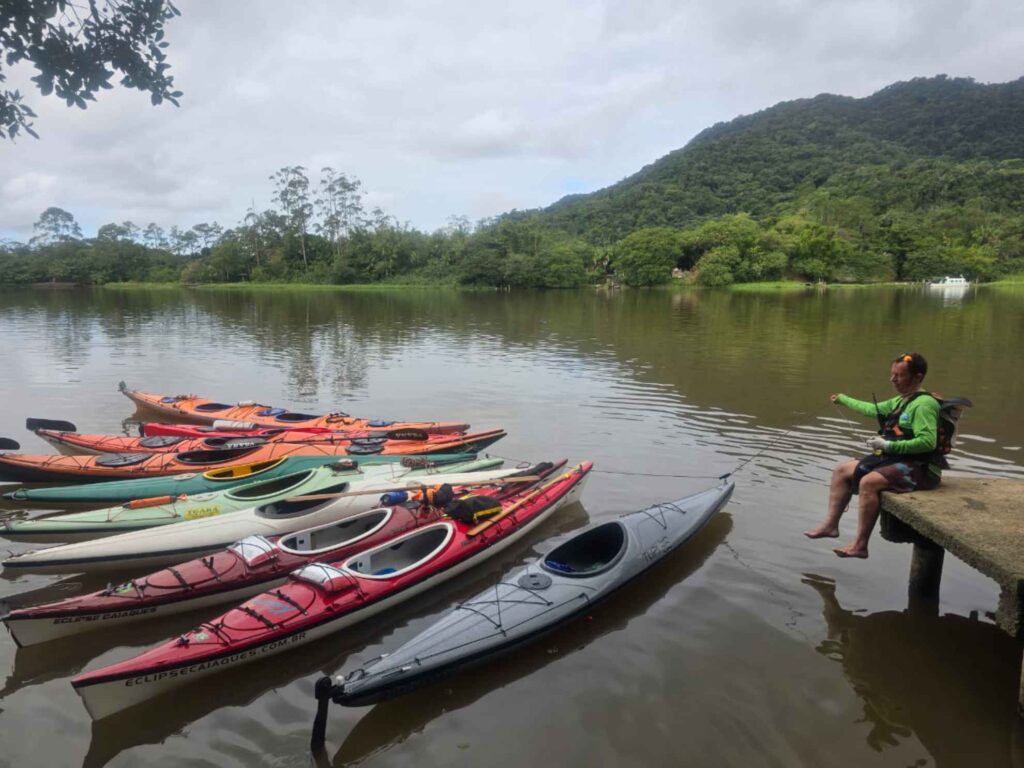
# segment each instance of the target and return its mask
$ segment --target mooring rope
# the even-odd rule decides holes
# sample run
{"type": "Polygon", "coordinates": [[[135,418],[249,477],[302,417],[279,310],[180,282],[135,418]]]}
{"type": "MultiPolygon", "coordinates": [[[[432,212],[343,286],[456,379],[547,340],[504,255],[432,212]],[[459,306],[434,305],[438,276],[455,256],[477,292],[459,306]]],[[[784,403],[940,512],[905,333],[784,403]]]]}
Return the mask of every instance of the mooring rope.
{"type": "MultiPolygon", "coordinates": [[[[703,474],[656,473],[606,469],[591,469],[593,473],[625,476],[658,477],[680,479],[713,479],[724,480],[736,474],[754,460],[776,445],[784,438],[791,434],[795,428],[791,428],[778,435],[773,441],[751,456],[742,461],[736,468],[727,473],[715,475],[703,474]]],[[[497,458],[512,462],[524,462],[525,460],[512,457],[489,454],[484,454],[488,458],[497,458]]]]}

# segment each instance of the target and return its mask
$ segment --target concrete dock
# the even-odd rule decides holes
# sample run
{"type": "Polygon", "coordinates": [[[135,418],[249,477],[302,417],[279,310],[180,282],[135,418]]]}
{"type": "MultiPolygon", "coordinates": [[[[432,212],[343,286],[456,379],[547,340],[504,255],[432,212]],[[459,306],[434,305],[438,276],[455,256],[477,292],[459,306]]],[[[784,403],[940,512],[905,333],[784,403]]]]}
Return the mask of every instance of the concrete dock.
{"type": "MultiPolygon", "coordinates": [[[[914,547],[911,562],[909,591],[912,600],[937,600],[944,556],[946,550],[998,583],[1001,589],[996,618],[997,625],[1014,638],[1024,639],[1024,481],[1002,479],[945,477],[940,487],[933,491],[905,494],[882,493],[881,534],[888,541],[912,543],[914,547]]],[[[1024,670],[1023,668],[1018,699],[1018,711],[1024,717],[1024,670]]]]}

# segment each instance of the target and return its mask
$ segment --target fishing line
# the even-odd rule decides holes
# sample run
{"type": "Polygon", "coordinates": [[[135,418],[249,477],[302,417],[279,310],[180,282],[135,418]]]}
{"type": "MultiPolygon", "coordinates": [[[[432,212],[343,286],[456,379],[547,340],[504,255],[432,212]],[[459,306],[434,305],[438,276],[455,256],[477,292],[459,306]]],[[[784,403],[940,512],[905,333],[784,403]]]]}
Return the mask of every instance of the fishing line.
{"type": "MultiPolygon", "coordinates": [[[[608,470],[592,469],[591,472],[598,474],[606,474],[630,476],[659,477],[690,479],[720,479],[723,475],[697,475],[681,474],[637,472],[614,470],[608,470]]],[[[526,467],[532,464],[527,460],[487,453],[483,455],[487,458],[496,458],[515,463],[519,466],[526,467]]]]}
{"type": "Polygon", "coordinates": [[[848,425],[855,439],[860,440],[860,436],[858,433],[859,426],[848,417],[845,415],[837,402],[833,401],[832,404],[836,410],[841,420],[848,425]]]}
{"type": "MultiPolygon", "coordinates": [[[[678,479],[712,479],[725,480],[739,472],[755,459],[759,457],[793,432],[795,428],[791,428],[778,435],[773,441],[751,456],[744,460],[734,469],[721,475],[661,473],[636,472],[623,470],[595,469],[590,470],[596,474],[603,474],[627,476],[654,477],[660,477],[678,479]]],[[[497,458],[512,462],[516,462],[528,466],[527,460],[487,453],[484,457],[491,458],[497,458]]]]}

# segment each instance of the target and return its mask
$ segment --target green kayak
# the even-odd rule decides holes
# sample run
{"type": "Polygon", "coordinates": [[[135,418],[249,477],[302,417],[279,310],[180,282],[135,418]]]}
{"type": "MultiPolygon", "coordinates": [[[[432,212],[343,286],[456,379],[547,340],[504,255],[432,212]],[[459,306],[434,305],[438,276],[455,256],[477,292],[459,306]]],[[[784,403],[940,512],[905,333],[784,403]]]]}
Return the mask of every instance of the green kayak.
{"type": "MultiPolygon", "coordinates": [[[[446,465],[442,471],[432,467],[412,468],[395,463],[355,468],[335,463],[217,491],[174,497],[157,497],[92,511],[55,515],[34,519],[6,521],[0,529],[0,536],[13,540],[37,543],[78,542],[185,521],[215,517],[277,502],[294,496],[378,488],[415,481],[430,483],[430,477],[494,469],[503,463],[501,459],[482,459],[446,465]]],[[[354,497],[353,502],[372,506],[376,499],[354,497]]]]}
{"type": "Polygon", "coordinates": [[[432,455],[428,457],[380,455],[338,461],[338,457],[293,455],[267,461],[241,464],[198,473],[41,488],[22,488],[2,495],[4,499],[41,505],[59,506],[63,504],[110,504],[160,496],[192,495],[223,490],[260,480],[276,479],[288,474],[333,463],[363,467],[375,465],[400,463],[408,466],[426,462],[438,466],[451,463],[474,460],[474,453],[432,455]]]}

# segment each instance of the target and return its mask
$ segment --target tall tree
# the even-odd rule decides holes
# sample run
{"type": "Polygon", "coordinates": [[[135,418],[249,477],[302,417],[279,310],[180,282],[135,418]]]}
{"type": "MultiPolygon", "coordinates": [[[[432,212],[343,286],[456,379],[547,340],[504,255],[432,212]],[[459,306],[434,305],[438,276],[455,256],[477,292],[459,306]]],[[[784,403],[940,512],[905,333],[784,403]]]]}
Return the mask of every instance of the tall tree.
{"type": "MultiPolygon", "coordinates": [[[[165,100],[177,105],[182,92],[174,90],[164,50],[169,44],[163,40],[165,23],[180,13],[169,0],[106,0],[102,2],[74,3],[69,0],[17,0],[0,4],[0,82],[7,81],[2,67],[29,60],[39,73],[32,80],[44,96],[54,92],[68,104],[85,109],[88,101],[94,101],[97,90],[113,88],[110,82],[116,71],[121,73],[120,85],[150,93],[151,102],[156,105],[165,100]]],[[[30,119],[36,116],[18,91],[2,90],[0,94],[0,138],[13,138],[22,130],[38,139],[30,119]]]]}
{"type": "Polygon", "coordinates": [[[190,255],[196,252],[198,244],[197,236],[193,230],[183,230],[174,224],[171,228],[168,234],[169,247],[172,252],[179,256],[190,255]]]}
{"type": "Polygon", "coordinates": [[[97,240],[138,242],[141,238],[139,229],[135,224],[130,221],[126,221],[120,224],[112,223],[102,225],[97,232],[97,240]]]}
{"type": "Polygon", "coordinates": [[[142,237],[145,244],[151,248],[158,249],[163,249],[167,247],[167,238],[162,228],[155,223],[149,223],[143,232],[142,237]]]}
{"type": "Polygon", "coordinates": [[[308,269],[308,260],[306,244],[306,237],[313,210],[310,194],[310,184],[304,167],[300,166],[284,167],[269,178],[276,184],[274,199],[281,205],[287,218],[291,231],[299,234],[304,267],[308,269]]]}
{"type": "Polygon", "coordinates": [[[216,222],[211,224],[205,223],[196,224],[191,228],[201,249],[206,249],[211,247],[219,241],[223,237],[224,233],[223,227],[216,222]]]}
{"type": "Polygon", "coordinates": [[[321,212],[321,221],[318,225],[318,230],[333,244],[336,258],[340,252],[339,240],[360,224],[362,216],[362,183],[357,179],[348,177],[343,173],[325,166],[321,171],[322,175],[318,194],[315,201],[321,212]]]}
{"type": "Polygon", "coordinates": [[[258,268],[261,263],[261,255],[263,248],[262,225],[262,220],[255,208],[255,203],[253,199],[251,206],[247,211],[243,221],[244,227],[241,228],[244,234],[244,239],[249,249],[253,253],[255,260],[255,264],[258,268]]]}
{"type": "Polygon", "coordinates": [[[72,214],[58,207],[49,207],[42,214],[34,226],[35,234],[31,240],[31,244],[35,246],[42,246],[77,239],[81,239],[82,235],[80,228],[72,214]]]}

